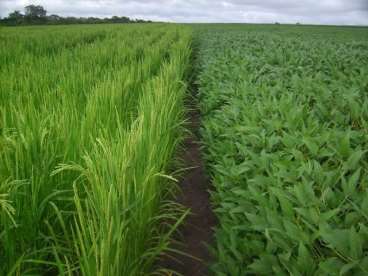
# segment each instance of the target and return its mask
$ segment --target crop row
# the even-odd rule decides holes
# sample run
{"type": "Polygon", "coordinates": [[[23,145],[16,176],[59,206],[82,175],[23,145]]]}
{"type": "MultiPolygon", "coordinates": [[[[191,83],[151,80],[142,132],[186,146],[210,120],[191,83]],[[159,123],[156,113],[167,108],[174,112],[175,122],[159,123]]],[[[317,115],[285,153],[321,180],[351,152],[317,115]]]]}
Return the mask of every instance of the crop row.
{"type": "Polygon", "coordinates": [[[332,27],[320,28],[276,26],[267,28],[250,26],[241,28],[235,25],[226,27],[214,26],[211,32],[203,30],[199,37],[200,48],[199,59],[201,73],[199,79],[203,140],[207,167],[214,183],[213,204],[220,223],[216,231],[216,243],[213,248],[218,259],[212,268],[216,275],[368,275],[368,157],[367,153],[368,143],[368,39],[361,29],[340,30],[332,27]]]}
{"type": "Polygon", "coordinates": [[[38,27],[2,30],[0,46],[0,275],[41,274],[47,272],[73,275],[140,275],[150,272],[156,259],[167,247],[169,229],[160,227],[161,221],[171,219],[175,215],[173,206],[165,201],[165,196],[173,187],[169,177],[175,150],[182,140],[184,115],[183,99],[185,94],[184,83],[189,58],[191,33],[186,27],[158,25],[152,26],[139,25],[131,27],[119,26],[101,27],[97,26],[53,27],[38,27]]]}

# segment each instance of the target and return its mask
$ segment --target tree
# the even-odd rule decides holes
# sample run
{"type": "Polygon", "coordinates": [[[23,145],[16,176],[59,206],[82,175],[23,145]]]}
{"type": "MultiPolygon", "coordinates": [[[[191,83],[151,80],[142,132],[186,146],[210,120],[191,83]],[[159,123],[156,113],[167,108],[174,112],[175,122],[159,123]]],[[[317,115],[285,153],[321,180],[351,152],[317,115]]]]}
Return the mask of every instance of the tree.
{"type": "Polygon", "coordinates": [[[18,25],[22,23],[24,18],[24,16],[19,10],[15,10],[14,12],[9,13],[8,17],[6,19],[7,22],[12,25],[18,25]]]}
{"type": "Polygon", "coordinates": [[[47,18],[46,16],[47,12],[42,6],[38,5],[29,5],[25,7],[25,21],[30,24],[43,24],[47,22],[47,18]]]}
{"type": "Polygon", "coordinates": [[[19,19],[23,18],[23,14],[18,10],[13,11],[15,12],[9,13],[8,18],[11,19],[19,19]]]}
{"type": "Polygon", "coordinates": [[[89,24],[112,23],[149,23],[152,21],[138,20],[133,20],[128,17],[122,16],[114,16],[110,18],[102,18],[104,19],[93,17],[82,17],[78,18],[74,17],[62,17],[55,14],[51,14],[50,16],[47,16],[47,12],[42,5],[29,5],[25,7],[25,14],[23,15],[20,11],[16,10],[14,12],[10,13],[8,17],[1,19],[0,17],[0,24],[12,26],[16,25],[51,24],[89,24]]]}
{"type": "Polygon", "coordinates": [[[44,6],[36,5],[29,5],[25,7],[25,16],[33,19],[36,18],[40,19],[41,18],[45,18],[47,13],[47,11],[42,7],[44,6]]]}
{"type": "Polygon", "coordinates": [[[114,16],[110,19],[112,23],[119,23],[120,22],[120,18],[118,16],[114,16]]]}
{"type": "Polygon", "coordinates": [[[59,22],[61,22],[63,18],[55,14],[50,14],[52,15],[47,16],[47,22],[50,24],[59,24],[59,22]]]}

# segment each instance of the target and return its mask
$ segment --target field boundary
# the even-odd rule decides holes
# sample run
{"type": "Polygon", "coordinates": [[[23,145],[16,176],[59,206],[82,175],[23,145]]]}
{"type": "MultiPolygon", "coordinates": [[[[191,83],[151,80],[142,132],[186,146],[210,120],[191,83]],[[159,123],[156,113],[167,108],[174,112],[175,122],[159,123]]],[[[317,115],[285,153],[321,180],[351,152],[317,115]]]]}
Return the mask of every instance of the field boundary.
{"type": "MultiPolygon", "coordinates": [[[[205,171],[200,148],[200,136],[199,132],[200,124],[200,113],[198,105],[196,78],[196,70],[193,70],[189,83],[188,94],[186,101],[187,115],[187,127],[189,133],[184,142],[181,157],[183,163],[183,167],[188,168],[183,174],[179,181],[178,185],[180,190],[177,195],[175,201],[181,205],[186,209],[190,209],[190,212],[178,230],[178,234],[174,238],[173,247],[181,253],[171,254],[162,260],[161,265],[167,269],[174,271],[180,275],[201,276],[209,274],[209,264],[211,261],[211,255],[208,247],[213,241],[213,229],[216,224],[216,219],[211,207],[209,190],[211,183],[205,171]]],[[[195,55],[192,56],[192,64],[195,64],[195,55]]]]}

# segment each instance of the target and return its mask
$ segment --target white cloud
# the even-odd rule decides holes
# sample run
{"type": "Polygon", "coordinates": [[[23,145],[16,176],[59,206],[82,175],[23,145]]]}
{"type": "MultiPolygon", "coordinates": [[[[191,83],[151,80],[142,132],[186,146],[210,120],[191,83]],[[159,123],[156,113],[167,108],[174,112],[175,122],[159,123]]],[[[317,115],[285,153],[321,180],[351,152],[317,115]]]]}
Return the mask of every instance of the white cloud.
{"type": "Polygon", "coordinates": [[[15,9],[20,9],[29,4],[36,4],[43,5],[47,10],[49,14],[58,14],[64,16],[90,16],[103,17],[115,15],[122,15],[137,18],[179,22],[229,22],[272,23],[276,21],[283,23],[293,23],[298,22],[312,24],[319,24],[368,25],[368,0],[250,0],[32,0],[0,0],[0,16],[5,16],[15,9]]]}

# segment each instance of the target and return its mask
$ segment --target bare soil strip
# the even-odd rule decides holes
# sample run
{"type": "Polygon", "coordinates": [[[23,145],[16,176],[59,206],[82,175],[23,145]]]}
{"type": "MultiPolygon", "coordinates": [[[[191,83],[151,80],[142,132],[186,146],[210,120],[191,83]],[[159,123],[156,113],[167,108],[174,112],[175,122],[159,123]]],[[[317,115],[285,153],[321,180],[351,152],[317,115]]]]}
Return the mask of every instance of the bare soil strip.
{"type": "Polygon", "coordinates": [[[184,144],[183,159],[185,167],[195,167],[185,172],[179,183],[181,189],[176,200],[185,207],[190,209],[191,213],[186,218],[179,230],[179,234],[177,237],[178,244],[174,245],[175,249],[179,250],[193,257],[189,257],[178,254],[171,254],[171,258],[168,257],[160,263],[162,266],[186,276],[197,276],[209,275],[208,263],[212,260],[207,245],[211,244],[213,237],[213,228],[216,223],[216,219],[210,204],[210,196],[208,191],[210,187],[210,182],[204,171],[204,165],[201,157],[199,139],[200,114],[196,102],[195,95],[193,95],[193,99],[190,104],[189,121],[189,127],[192,133],[186,140],[184,144]]]}

